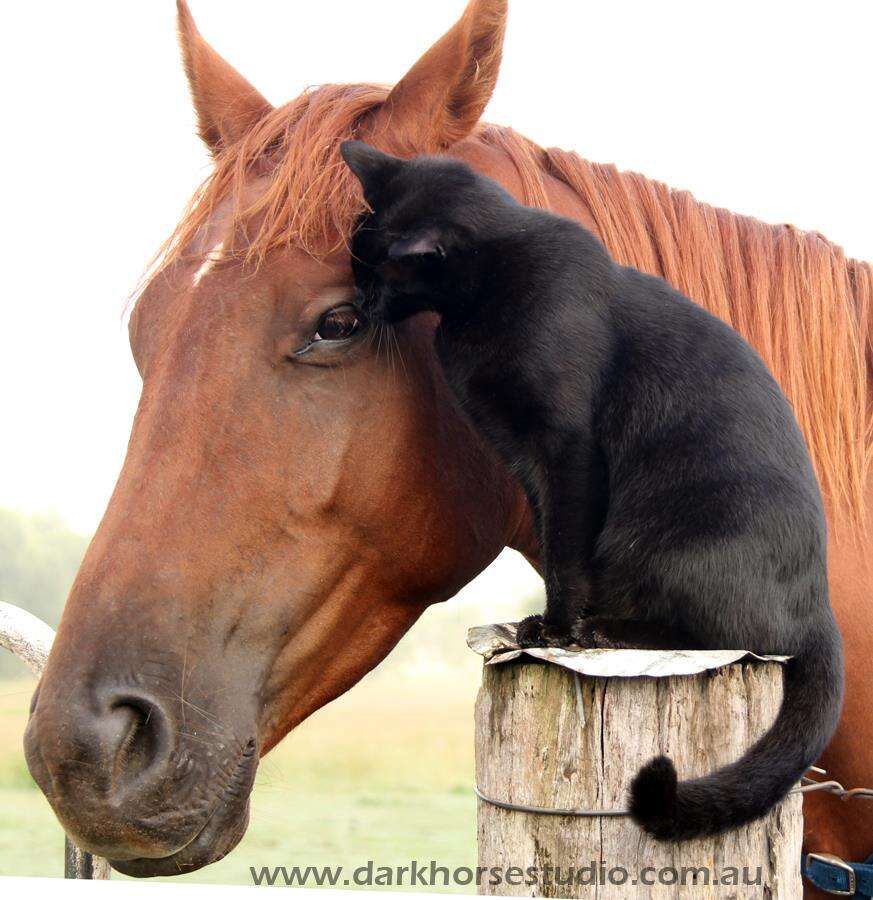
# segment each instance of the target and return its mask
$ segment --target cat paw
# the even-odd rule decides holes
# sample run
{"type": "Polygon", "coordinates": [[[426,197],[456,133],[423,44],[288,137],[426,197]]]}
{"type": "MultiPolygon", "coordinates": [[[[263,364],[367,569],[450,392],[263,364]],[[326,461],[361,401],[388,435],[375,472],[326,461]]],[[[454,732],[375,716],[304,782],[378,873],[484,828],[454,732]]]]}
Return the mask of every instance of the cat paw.
{"type": "Polygon", "coordinates": [[[573,640],[569,633],[559,631],[546,622],[543,616],[538,614],[527,617],[518,624],[516,642],[520,648],[541,647],[567,647],[573,640]]]}
{"type": "Polygon", "coordinates": [[[573,643],[581,649],[638,649],[647,645],[631,632],[632,624],[605,619],[598,617],[583,617],[576,620],[571,627],[571,635],[573,643]]]}
{"type": "Polygon", "coordinates": [[[582,649],[593,649],[602,646],[598,641],[599,636],[594,628],[590,619],[582,617],[576,620],[571,627],[571,638],[574,645],[582,649]]]}

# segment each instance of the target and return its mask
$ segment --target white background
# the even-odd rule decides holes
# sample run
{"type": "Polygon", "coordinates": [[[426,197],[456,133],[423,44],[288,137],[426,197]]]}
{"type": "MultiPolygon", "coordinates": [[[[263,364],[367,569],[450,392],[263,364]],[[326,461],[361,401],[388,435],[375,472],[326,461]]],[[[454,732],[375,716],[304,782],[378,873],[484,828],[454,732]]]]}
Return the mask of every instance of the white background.
{"type": "MultiPolygon", "coordinates": [[[[0,504],[29,510],[55,509],[80,531],[96,527],[120,466],[140,384],[129,354],[122,316],[125,300],[152,253],[169,232],[189,195],[208,170],[208,160],[194,133],[194,121],[176,48],[173,0],[5,3],[0,16],[2,219],[2,286],[0,290],[0,504]]],[[[873,4],[866,2],[651,2],[568,0],[513,0],[500,82],[486,118],[513,127],[545,145],[559,145],[693,190],[700,199],[764,218],[819,230],[853,255],[873,259],[871,135],[873,4]]],[[[320,0],[190,0],[202,33],[275,104],[291,98],[307,85],[327,81],[394,81],[456,19],[464,0],[320,0]]],[[[529,589],[505,563],[500,578],[509,590],[529,589]]]]}
{"type": "MultiPolygon", "coordinates": [[[[288,900],[306,900],[313,896],[313,892],[304,889],[284,888],[273,890],[255,887],[161,883],[97,881],[62,881],[58,879],[29,879],[10,877],[0,877],[0,890],[5,896],[15,898],[26,897],[30,900],[56,899],[71,900],[140,900],[154,897],[160,891],[163,900],[252,900],[256,897],[266,898],[280,896],[288,900]]],[[[318,900],[359,900],[361,893],[352,891],[318,890],[318,900]]],[[[396,900],[398,894],[367,890],[367,900],[396,900]]],[[[403,897],[434,898],[433,894],[413,894],[406,892],[403,897]]]]}

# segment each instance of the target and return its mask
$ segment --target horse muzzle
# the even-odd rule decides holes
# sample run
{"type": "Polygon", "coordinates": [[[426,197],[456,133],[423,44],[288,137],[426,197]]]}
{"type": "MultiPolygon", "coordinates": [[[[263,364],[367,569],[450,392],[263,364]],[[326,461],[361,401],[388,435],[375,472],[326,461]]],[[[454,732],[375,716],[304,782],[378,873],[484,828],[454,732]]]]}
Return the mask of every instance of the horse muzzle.
{"type": "Polygon", "coordinates": [[[205,700],[147,687],[143,678],[139,684],[75,683],[59,684],[57,679],[36,689],[25,737],[27,766],[67,833],[82,849],[107,858],[119,872],[139,877],[178,874],[200,868],[224,856],[238,843],[248,825],[249,798],[258,762],[258,747],[253,728],[240,728],[238,710],[208,709],[205,700]]]}

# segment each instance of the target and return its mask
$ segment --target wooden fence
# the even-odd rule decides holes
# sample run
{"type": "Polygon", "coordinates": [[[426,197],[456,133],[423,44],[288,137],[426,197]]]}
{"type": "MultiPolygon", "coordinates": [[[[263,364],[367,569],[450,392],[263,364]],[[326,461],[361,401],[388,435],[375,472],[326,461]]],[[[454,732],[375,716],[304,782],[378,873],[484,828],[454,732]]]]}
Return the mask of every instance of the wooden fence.
{"type": "MultiPolygon", "coordinates": [[[[21,659],[36,676],[41,674],[54,638],[54,632],[49,626],[32,614],[14,605],[0,601],[0,645],[21,659]]],[[[73,879],[109,879],[110,869],[107,861],[83,851],[65,837],[64,868],[65,877],[73,879]]]]}

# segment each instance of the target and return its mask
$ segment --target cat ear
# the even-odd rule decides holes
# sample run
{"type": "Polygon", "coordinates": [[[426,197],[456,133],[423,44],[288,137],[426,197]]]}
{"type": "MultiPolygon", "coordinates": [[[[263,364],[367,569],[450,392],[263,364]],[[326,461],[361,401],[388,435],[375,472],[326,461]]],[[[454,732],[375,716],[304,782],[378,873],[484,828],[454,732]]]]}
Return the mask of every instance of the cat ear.
{"type": "Polygon", "coordinates": [[[409,237],[397,240],[389,246],[387,255],[390,260],[397,261],[439,260],[445,258],[445,249],[438,232],[432,229],[423,231],[409,237]]]}
{"type": "Polygon", "coordinates": [[[371,206],[388,180],[398,173],[404,164],[403,160],[381,151],[361,141],[349,140],[340,144],[340,153],[348,166],[361,183],[365,198],[371,206]]]}

